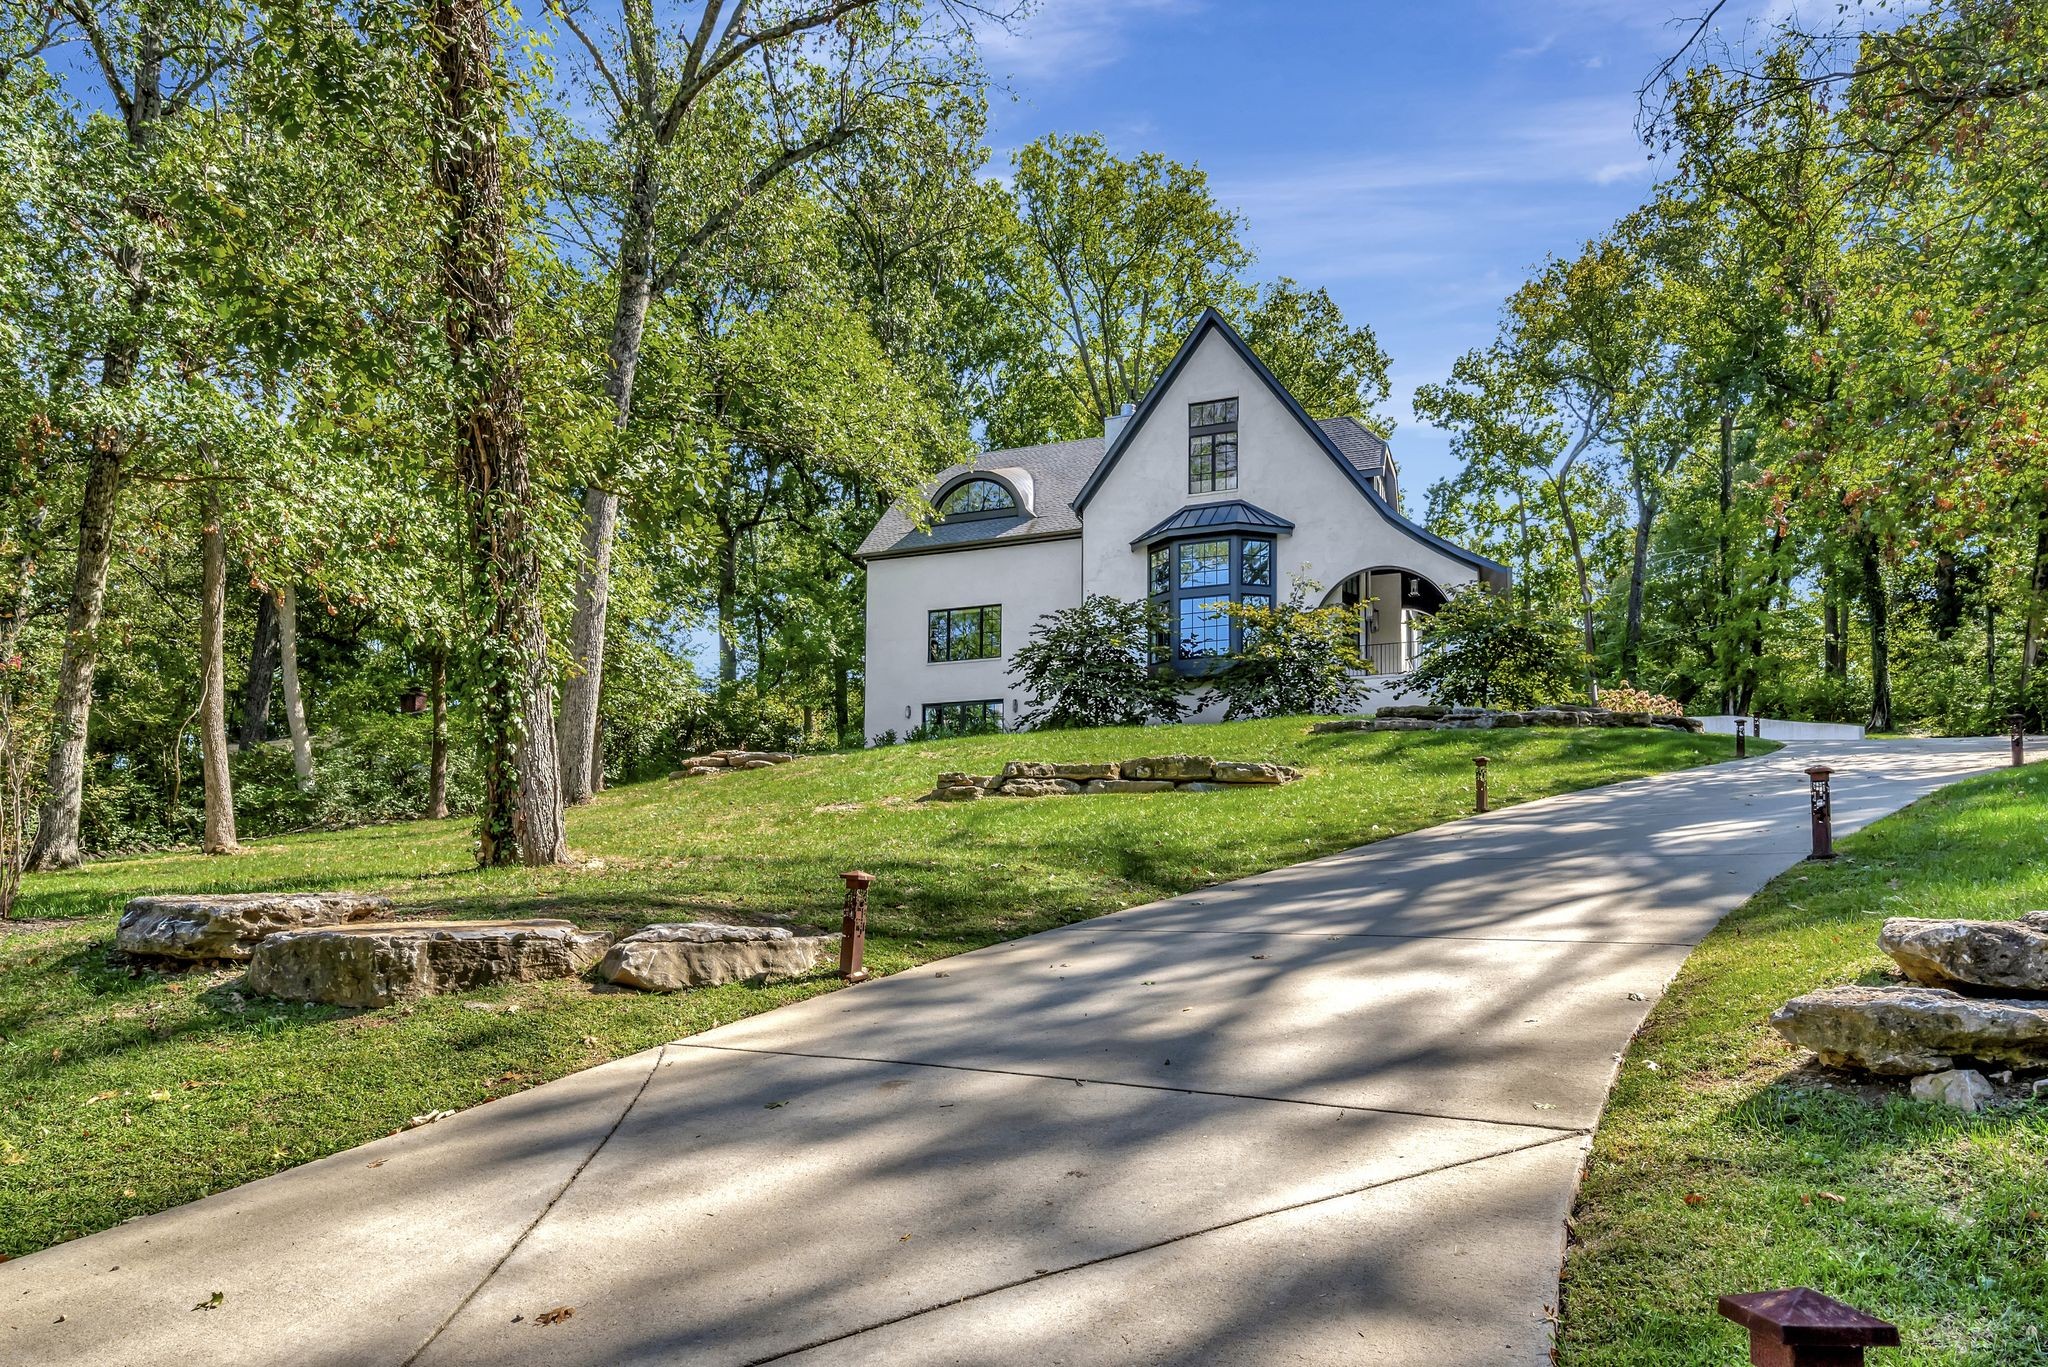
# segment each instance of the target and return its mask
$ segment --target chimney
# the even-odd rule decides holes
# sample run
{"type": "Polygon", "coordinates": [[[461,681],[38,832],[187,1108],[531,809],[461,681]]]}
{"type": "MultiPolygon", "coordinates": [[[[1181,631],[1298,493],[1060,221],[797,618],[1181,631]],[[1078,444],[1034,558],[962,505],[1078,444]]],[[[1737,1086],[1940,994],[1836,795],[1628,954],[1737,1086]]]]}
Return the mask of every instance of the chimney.
{"type": "Polygon", "coordinates": [[[1104,424],[1105,449],[1115,442],[1119,434],[1134,414],[1135,406],[1128,402],[1123,404],[1116,413],[1106,418],[1104,424]]]}

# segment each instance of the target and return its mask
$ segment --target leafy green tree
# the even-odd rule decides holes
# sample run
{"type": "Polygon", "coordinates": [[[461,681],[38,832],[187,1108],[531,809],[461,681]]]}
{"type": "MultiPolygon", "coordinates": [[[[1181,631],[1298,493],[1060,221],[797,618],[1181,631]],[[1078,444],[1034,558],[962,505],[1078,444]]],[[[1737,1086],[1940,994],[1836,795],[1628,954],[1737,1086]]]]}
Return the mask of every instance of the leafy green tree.
{"type": "Polygon", "coordinates": [[[1008,673],[1033,700],[1021,720],[1034,729],[1066,729],[1178,721],[1187,709],[1181,698],[1186,682],[1151,663],[1151,649],[1161,616],[1149,604],[1090,594],[1078,605],[1046,614],[1033,626],[1029,642],[1014,653],[1008,673]]]}
{"type": "Polygon", "coordinates": [[[1392,434],[1394,423],[1375,409],[1389,397],[1388,359],[1370,326],[1350,324],[1324,288],[1306,289],[1284,276],[1260,289],[1257,299],[1244,314],[1240,331],[1251,348],[1312,416],[1319,418],[1350,416],[1368,421],[1383,437],[1392,434]]]}
{"type": "Polygon", "coordinates": [[[1401,682],[1401,693],[1422,695],[1439,704],[1518,708],[1568,699],[1583,676],[1583,657],[1569,626],[1475,584],[1453,593],[1440,610],[1430,617],[1422,633],[1420,660],[1401,682]]]}
{"type": "Polygon", "coordinates": [[[1340,606],[1312,607],[1310,601],[1321,585],[1297,575],[1286,597],[1268,606],[1229,604],[1221,609],[1241,628],[1241,649],[1213,681],[1215,689],[1228,700],[1226,719],[1346,712],[1365,698],[1364,678],[1370,671],[1359,650],[1359,621],[1356,609],[1340,606]]]}

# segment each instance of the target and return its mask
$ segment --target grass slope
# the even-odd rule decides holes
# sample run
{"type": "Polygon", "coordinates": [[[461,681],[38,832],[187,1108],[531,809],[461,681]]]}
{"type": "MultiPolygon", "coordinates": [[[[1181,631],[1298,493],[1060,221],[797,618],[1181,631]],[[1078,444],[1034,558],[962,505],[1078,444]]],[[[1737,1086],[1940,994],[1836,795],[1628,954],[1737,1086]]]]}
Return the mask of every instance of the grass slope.
{"type": "Polygon", "coordinates": [[[1885,916],[1939,914],[2001,920],[2048,904],[2042,831],[2048,828],[2048,765],[1956,784],[1842,842],[1835,864],[1802,865],[1780,877],[1729,918],[1696,950],[1630,1050],[1597,1136],[1566,1262],[1560,1360],[1567,1367],[1715,1367],[1742,1360],[1743,1332],[1714,1315],[1717,1294],[1806,1284],[1901,1325],[1906,1347],[1874,1362],[1976,1367],[2048,1364],[2048,1101],[2021,1101],[1975,1116],[1905,1099],[1898,1087],[1858,1087],[1810,1069],[1764,1022],[1788,998],[1825,985],[1892,978],[1874,940],[1885,916]]]}
{"type": "Polygon", "coordinates": [[[0,932],[0,1256],[12,1256],[241,1183],[386,1133],[431,1110],[463,1108],[589,1065],[837,986],[828,975],[761,988],[737,984],[665,997],[606,991],[582,980],[539,984],[364,1013],[242,998],[237,971],[163,974],[126,963],[110,945],[120,905],[139,892],[341,888],[391,891],[408,909],[457,916],[555,914],[620,931],[661,920],[771,918],[836,930],[844,869],[876,873],[868,962],[881,973],[1439,822],[1470,810],[1473,754],[1487,752],[1497,805],[1729,757],[1729,738],[1594,730],[1307,735],[1301,718],[1210,726],[987,737],[812,758],[774,769],[616,789],[569,818],[578,867],[546,871],[474,869],[466,821],[423,823],[263,841],[231,859],[176,854],[108,861],[76,874],[30,877],[20,913],[64,922],[0,932]],[[1308,777],[1280,790],[918,805],[941,769],[988,770],[1005,759],[1103,760],[1177,750],[1299,764],[1308,777]]]}

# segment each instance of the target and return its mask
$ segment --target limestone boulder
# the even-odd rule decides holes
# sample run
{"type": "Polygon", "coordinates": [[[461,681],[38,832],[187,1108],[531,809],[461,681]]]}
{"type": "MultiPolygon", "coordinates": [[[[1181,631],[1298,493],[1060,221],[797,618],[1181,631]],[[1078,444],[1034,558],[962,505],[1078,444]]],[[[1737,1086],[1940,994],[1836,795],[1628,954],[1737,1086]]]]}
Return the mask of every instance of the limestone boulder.
{"type": "Polygon", "coordinates": [[[695,922],[652,925],[621,939],[606,952],[598,970],[601,977],[614,984],[653,992],[669,992],[759,978],[787,978],[810,972],[836,957],[840,940],[838,935],[797,935],[783,927],[740,926],[695,922]]]}
{"type": "Polygon", "coordinates": [[[1914,982],[1969,991],[2048,993],[2048,913],[2037,912],[2015,921],[1894,918],[1883,923],[1878,944],[1914,982]]]}
{"type": "Polygon", "coordinates": [[[1440,723],[1429,719],[1400,717],[1379,717],[1371,723],[1370,729],[1377,732],[1390,731],[1431,731],[1437,729],[1440,723]]]}
{"type": "Polygon", "coordinates": [[[737,768],[746,768],[787,763],[795,758],[794,754],[786,752],[735,751],[726,756],[729,766],[737,768]]]}
{"type": "Polygon", "coordinates": [[[1415,719],[1432,721],[1441,719],[1453,710],[1444,706],[1432,704],[1417,704],[1413,705],[1387,705],[1379,707],[1376,714],[1380,719],[1415,719]]]}
{"type": "Polygon", "coordinates": [[[263,996],[371,1009],[426,996],[504,984],[573,976],[587,969],[604,953],[610,937],[580,930],[566,920],[538,918],[500,921],[369,922],[273,935],[258,943],[248,970],[249,989],[263,996]]]}
{"type": "Polygon", "coordinates": [[[977,784],[955,784],[937,786],[930,796],[933,800],[953,802],[980,800],[988,795],[988,790],[977,784]]]}
{"type": "Polygon", "coordinates": [[[977,775],[955,771],[949,771],[940,773],[936,781],[936,786],[942,788],[960,786],[972,786],[987,789],[997,786],[1002,780],[997,776],[977,775]]]}
{"type": "Polygon", "coordinates": [[[1226,784],[1242,784],[1275,785],[1294,781],[1300,777],[1299,771],[1291,767],[1272,763],[1216,761],[1212,769],[1212,777],[1215,782],[1226,784]]]}
{"type": "Polygon", "coordinates": [[[1005,764],[999,776],[1000,781],[1021,779],[1028,780],[1041,780],[1056,777],[1055,766],[1048,762],[1013,761],[1005,764]]]}
{"type": "Polygon", "coordinates": [[[1308,734],[1329,734],[1367,730],[1371,728],[1374,719],[1359,717],[1357,718],[1346,718],[1310,724],[1308,734]]]}
{"type": "Polygon", "coordinates": [[[1025,798],[1059,796],[1077,794],[1083,790],[1081,784],[1071,780],[1055,778],[1012,778],[1002,782],[995,792],[998,796],[1025,798]]]}
{"type": "Polygon", "coordinates": [[[1165,780],[1179,783],[1195,780],[1207,780],[1212,776],[1214,761],[1211,756],[1182,755],[1169,755],[1125,760],[1119,767],[1120,778],[1141,780],[1165,780]]]}
{"type": "Polygon", "coordinates": [[[1116,779],[1120,776],[1119,765],[1114,762],[1075,762],[1071,763],[1057,763],[1052,766],[1052,776],[1081,782],[1116,779]]]}
{"type": "Polygon", "coordinates": [[[1897,1076],[1914,1076],[1948,1070],[1960,1059],[2014,1067],[2048,1066],[2048,1003],[1966,997],[1946,989],[1916,986],[1847,986],[1827,988],[1795,999],[1771,1015],[1770,1023],[1789,1043],[1815,1051],[1823,1065],[1897,1076]]]}
{"type": "Polygon", "coordinates": [[[1174,785],[1179,792],[1212,792],[1223,791],[1232,786],[1228,784],[1205,780],[1195,780],[1174,785]]]}
{"type": "Polygon", "coordinates": [[[1177,786],[1169,780],[1141,780],[1113,778],[1089,780],[1083,785],[1083,792],[1090,794],[1131,794],[1170,791],[1177,786]]]}
{"type": "Polygon", "coordinates": [[[191,960],[247,960],[262,939],[281,932],[365,920],[388,915],[394,904],[387,898],[341,893],[276,894],[262,893],[195,896],[144,896],[128,902],[116,931],[116,948],[130,954],[191,960]]]}
{"type": "Polygon", "coordinates": [[[725,754],[708,754],[686,758],[682,761],[682,765],[685,769],[706,767],[717,768],[728,767],[729,761],[725,754]]]}
{"type": "Polygon", "coordinates": [[[1959,1069],[1914,1077],[1909,1086],[1910,1095],[1916,1100],[1946,1105],[1965,1112],[1976,1112],[1994,1096],[1994,1090],[1987,1078],[1975,1070],[1959,1069]]]}

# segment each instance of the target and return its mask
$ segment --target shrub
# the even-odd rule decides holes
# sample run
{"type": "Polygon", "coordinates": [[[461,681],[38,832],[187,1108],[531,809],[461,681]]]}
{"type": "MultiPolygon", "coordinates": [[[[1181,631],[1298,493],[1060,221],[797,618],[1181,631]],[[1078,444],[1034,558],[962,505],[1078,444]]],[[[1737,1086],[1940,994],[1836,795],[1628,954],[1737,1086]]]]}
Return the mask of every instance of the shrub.
{"type": "Polygon", "coordinates": [[[1368,670],[1358,648],[1359,621],[1355,611],[1341,606],[1309,608],[1308,597],[1322,586],[1297,575],[1287,598],[1265,608],[1236,604],[1223,609],[1242,629],[1242,645],[1236,658],[1214,679],[1216,690],[1230,700],[1225,719],[1339,712],[1358,706],[1364,698],[1363,676],[1368,670]]]}
{"type": "Polygon", "coordinates": [[[1571,625],[1539,614],[1477,584],[1456,591],[1423,628],[1420,661],[1399,686],[1402,694],[1420,694],[1439,704],[1457,706],[1526,707],[1576,696],[1583,667],[1583,654],[1571,625]]]}
{"type": "Polygon", "coordinates": [[[1631,686],[1626,679],[1617,685],[1602,689],[1600,699],[1601,705],[1613,711],[1647,713],[1663,716],[1683,716],[1686,710],[1679,702],[1663,695],[1631,686]]]}
{"type": "Polygon", "coordinates": [[[1158,613],[1147,604],[1093,594],[1077,606],[1044,615],[1033,628],[1030,641],[1015,654],[1008,673],[1036,702],[1020,721],[1033,729],[1062,729],[1177,721],[1186,710],[1179,697],[1185,685],[1178,677],[1154,668],[1149,657],[1155,628],[1161,624],[1158,613]]]}

